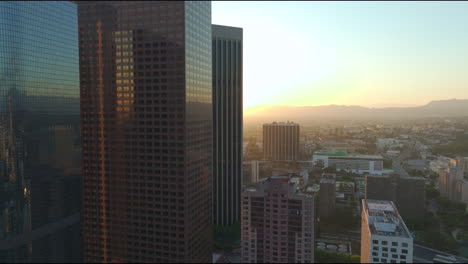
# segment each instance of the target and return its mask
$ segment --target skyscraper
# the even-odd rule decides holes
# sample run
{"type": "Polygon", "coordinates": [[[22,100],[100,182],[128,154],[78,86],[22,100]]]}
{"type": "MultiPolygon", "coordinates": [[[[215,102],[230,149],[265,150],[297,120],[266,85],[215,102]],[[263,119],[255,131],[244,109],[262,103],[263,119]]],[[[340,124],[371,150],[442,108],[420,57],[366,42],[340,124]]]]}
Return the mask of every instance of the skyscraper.
{"type": "Polygon", "coordinates": [[[53,2],[11,1],[1,1],[0,6],[0,263],[23,262],[81,262],[80,223],[80,170],[79,85],[77,15],[76,4],[68,1],[53,2]]]}
{"type": "Polygon", "coordinates": [[[213,232],[212,197],[212,69],[211,2],[145,1],[78,1],[80,52],[81,115],[82,119],[84,196],[83,211],[84,247],[85,261],[92,262],[211,262],[213,232]]]}
{"type": "Polygon", "coordinates": [[[361,263],[413,263],[413,238],[400,215],[394,203],[390,201],[376,200],[372,200],[362,199],[361,228],[361,263]]]}
{"type": "Polygon", "coordinates": [[[315,195],[304,191],[303,179],[289,176],[273,176],[264,179],[255,186],[248,187],[242,192],[241,249],[242,263],[314,263],[315,236],[315,195]]]}
{"type": "Polygon", "coordinates": [[[213,81],[213,174],[214,183],[213,183],[214,221],[215,225],[230,225],[239,220],[240,214],[240,202],[242,171],[242,150],[243,128],[243,113],[242,94],[243,90],[242,71],[242,59],[243,37],[241,28],[230,27],[217,25],[212,25],[213,81]]]}
{"type": "Polygon", "coordinates": [[[299,151],[299,125],[295,123],[289,122],[285,123],[281,122],[280,123],[274,122],[271,124],[263,124],[263,145],[264,159],[278,161],[297,160],[299,151]]]}

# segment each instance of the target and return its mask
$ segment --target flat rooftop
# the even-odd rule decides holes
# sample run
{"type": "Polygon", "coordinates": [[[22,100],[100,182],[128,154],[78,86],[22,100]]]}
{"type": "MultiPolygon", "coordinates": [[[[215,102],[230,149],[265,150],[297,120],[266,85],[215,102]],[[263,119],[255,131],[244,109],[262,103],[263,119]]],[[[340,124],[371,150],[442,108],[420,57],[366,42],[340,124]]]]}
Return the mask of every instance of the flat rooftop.
{"type": "Polygon", "coordinates": [[[369,229],[373,235],[389,236],[396,237],[402,237],[411,238],[410,233],[407,228],[404,222],[398,212],[393,202],[389,201],[377,200],[372,200],[364,199],[363,202],[363,206],[368,216],[369,229]]]}
{"type": "Polygon", "coordinates": [[[355,159],[374,160],[383,160],[383,157],[380,155],[349,155],[345,152],[336,152],[328,153],[318,152],[314,152],[313,156],[326,156],[331,157],[337,159],[355,159]]]}
{"type": "Polygon", "coordinates": [[[314,152],[313,155],[324,156],[341,156],[343,157],[347,156],[347,153],[342,151],[337,151],[339,152],[314,152]]]}
{"type": "Polygon", "coordinates": [[[299,124],[293,122],[287,121],[289,122],[278,122],[274,121],[276,122],[268,123],[264,124],[264,126],[299,126],[299,124]]]}

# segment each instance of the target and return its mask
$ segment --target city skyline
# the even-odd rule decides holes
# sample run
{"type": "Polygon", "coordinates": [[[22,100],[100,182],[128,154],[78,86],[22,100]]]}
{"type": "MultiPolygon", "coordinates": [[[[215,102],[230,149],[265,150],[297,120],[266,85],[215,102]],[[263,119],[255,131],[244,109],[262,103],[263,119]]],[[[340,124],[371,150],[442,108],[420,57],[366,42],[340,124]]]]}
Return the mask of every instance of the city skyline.
{"type": "Polygon", "coordinates": [[[468,79],[461,69],[466,68],[468,52],[463,48],[468,42],[468,37],[463,35],[464,25],[468,22],[464,15],[468,3],[456,2],[401,2],[397,3],[369,2],[334,3],[326,2],[243,2],[213,1],[213,24],[238,26],[245,29],[245,51],[244,81],[245,85],[244,108],[263,105],[311,106],[320,105],[357,105],[369,107],[384,107],[417,106],[426,104],[433,100],[468,99],[468,89],[465,89],[468,79]]]}

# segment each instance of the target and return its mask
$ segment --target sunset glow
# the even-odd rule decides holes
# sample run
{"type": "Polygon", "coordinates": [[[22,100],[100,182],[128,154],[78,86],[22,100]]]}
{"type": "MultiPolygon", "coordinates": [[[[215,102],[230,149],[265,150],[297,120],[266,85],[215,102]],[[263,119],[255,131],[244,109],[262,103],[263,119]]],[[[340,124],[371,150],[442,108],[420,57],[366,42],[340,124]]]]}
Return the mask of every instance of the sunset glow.
{"type": "Polygon", "coordinates": [[[291,105],[296,106],[336,104],[374,106],[422,105],[430,101],[455,98],[461,99],[468,98],[468,75],[465,70],[468,66],[468,37],[466,33],[468,2],[294,2],[236,2],[214,1],[212,23],[217,24],[228,24],[244,28],[244,108],[260,105],[291,105]]]}

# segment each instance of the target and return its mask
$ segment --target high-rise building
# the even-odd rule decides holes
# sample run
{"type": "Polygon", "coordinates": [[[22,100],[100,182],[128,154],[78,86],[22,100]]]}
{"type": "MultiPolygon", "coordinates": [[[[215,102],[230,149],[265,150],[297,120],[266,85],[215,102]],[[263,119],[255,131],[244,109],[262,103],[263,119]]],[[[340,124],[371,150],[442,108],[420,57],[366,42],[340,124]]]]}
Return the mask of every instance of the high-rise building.
{"type": "Polygon", "coordinates": [[[439,190],[441,195],[451,200],[456,201],[468,203],[468,180],[466,180],[465,176],[468,171],[468,158],[459,157],[455,159],[450,159],[448,166],[446,168],[442,168],[439,172],[439,190]]]}
{"type": "Polygon", "coordinates": [[[404,218],[421,218],[425,216],[425,179],[422,177],[403,177],[398,174],[385,174],[383,175],[366,175],[366,199],[393,201],[399,209],[399,211],[404,218]]]}
{"type": "Polygon", "coordinates": [[[334,214],[336,205],[336,195],[335,197],[336,189],[336,175],[329,173],[324,173],[320,180],[319,203],[318,208],[319,206],[319,215],[321,222],[334,214]]]}
{"type": "Polygon", "coordinates": [[[190,1],[78,1],[82,133],[83,141],[83,220],[84,252],[86,262],[211,262],[213,242],[212,182],[212,55],[211,16],[211,3],[190,1]]]}
{"type": "Polygon", "coordinates": [[[362,199],[361,249],[361,263],[413,263],[413,239],[409,231],[399,213],[394,203],[390,201],[373,200],[362,199]]]}
{"type": "Polygon", "coordinates": [[[242,176],[243,105],[242,99],[243,87],[242,66],[243,58],[242,54],[243,42],[242,28],[212,25],[212,41],[213,105],[213,183],[214,225],[230,225],[240,220],[240,200],[242,176]]]}
{"type": "Polygon", "coordinates": [[[291,122],[283,123],[285,122],[273,122],[272,124],[263,124],[263,147],[264,159],[276,161],[289,161],[298,159],[299,147],[299,142],[300,128],[298,124],[291,122]]]}
{"type": "Polygon", "coordinates": [[[261,181],[254,187],[246,187],[242,194],[241,247],[241,259],[242,263],[314,263],[315,233],[315,195],[304,191],[302,178],[286,176],[272,176],[261,181]]]}
{"type": "Polygon", "coordinates": [[[78,56],[77,5],[68,1],[53,2],[13,1],[1,1],[0,6],[0,263],[25,262],[81,262],[80,189],[80,148],[79,75],[78,56]]]}

